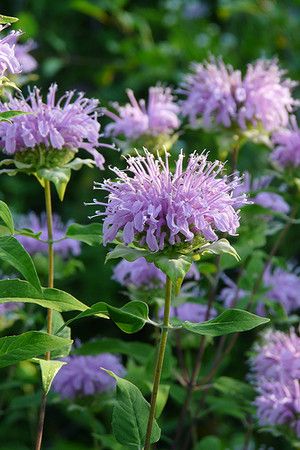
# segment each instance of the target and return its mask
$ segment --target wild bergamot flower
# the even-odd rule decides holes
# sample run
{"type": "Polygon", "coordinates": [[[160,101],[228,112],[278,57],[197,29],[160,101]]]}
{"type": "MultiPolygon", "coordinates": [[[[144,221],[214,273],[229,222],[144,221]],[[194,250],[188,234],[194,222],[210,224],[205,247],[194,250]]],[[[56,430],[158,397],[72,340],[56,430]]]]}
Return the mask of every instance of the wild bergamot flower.
{"type": "Polygon", "coordinates": [[[240,182],[239,178],[222,176],[223,165],[220,161],[209,162],[205,153],[199,154],[194,153],[188,157],[187,168],[183,168],[184,158],[183,152],[179,155],[174,172],[169,169],[169,157],[167,153],[164,161],[161,157],[157,159],[145,149],[145,156],[127,157],[127,169],[122,171],[117,168],[112,169],[117,177],[115,181],[107,180],[102,183],[96,183],[96,188],[108,191],[107,202],[101,203],[94,199],[94,203],[105,206],[103,212],[97,211],[95,215],[104,216],[103,231],[103,239],[104,245],[114,240],[118,234],[125,245],[133,243],[139,246],[145,247],[154,253],[169,246],[180,246],[193,243],[195,239],[205,241],[214,241],[218,239],[217,232],[225,232],[231,235],[235,235],[239,226],[239,213],[235,206],[246,202],[245,196],[234,197],[233,192],[240,182]]]}

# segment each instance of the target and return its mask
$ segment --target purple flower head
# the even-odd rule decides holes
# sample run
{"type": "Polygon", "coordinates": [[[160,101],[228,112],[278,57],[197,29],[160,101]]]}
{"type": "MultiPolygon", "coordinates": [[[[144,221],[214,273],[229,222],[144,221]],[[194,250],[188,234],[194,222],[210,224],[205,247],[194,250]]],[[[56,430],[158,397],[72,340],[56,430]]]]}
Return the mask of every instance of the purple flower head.
{"type": "MultiPolygon", "coordinates": [[[[195,237],[208,241],[214,241],[218,239],[217,232],[226,232],[235,236],[239,223],[239,213],[234,208],[238,200],[232,196],[233,191],[239,184],[240,180],[236,178],[220,177],[224,165],[218,161],[209,162],[206,155],[193,153],[188,160],[186,169],[183,168],[184,157],[183,153],[179,154],[174,173],[169,170],[169,155],[166,154],[165,161],[161,158],[157,159],[145,149],[145,156],[127,157],[127,171],[121,171],[117,168],[113,169],[117,177],[116,181],[107,180],[96,187],[108,192],[107,203],[93,202],[105,206],[104,212],[96,212],[96,216],[104,215],[103,238],[104,245],[114,240],[119,232],[122,233],[122,240],[126,246],[133,242],[154,252],[162,250],[169,245],[173,246],[192,242],[195,237]]],[[[246,197],[241,195],[240,202],[246,203],[246,197]]]]}
{"type": "Polygon", "coordinates": [[[248,123],[255,126],[262,124],[265,130],[271,132],[287,125],[289,120],[289,114],[298,103],[292,96],[292,90],[297,83],[285,77],[285,71],[280,69],[276,60],[265,60],[261,59],[252,64],[248,64],[246,73],[243,82],[243,89],[245,94],[245,98],[238,112],[238,123],[241,128],[246,128],[248,123]]]}
{"type": "Polygon", "coordinates": [[[274,269],[268,268],[265,272],[263,279],[265,286],[269,289],[266,295],[270,300],[280,303],[288,314],[297,310],[300,308],[300,300],[299,296],[300,288],[300,278],[293,272],[284,270],[278,267],[274,269]]]}
{"type": "MultiPolygon", "coordinates": [[[[145,258],[139,258],[132,262],[126,260],[123,260],[115,266],[112,278],[123,286],[128,287],[133,286],[137,288],[145,287],[149,288],[162,287],[165,285],[166,278],[165,274],[152,263],[147,262],[145,258]]],[[[196,281],[200,279],[200,274],[195,264],[193,263],[189,271],[186,275],[186,279],[192,279],[196,281]]]]}
{"type": "Polygon", "coordinates": [[[17,43],[15,47],[15,54],[22,68],[22,73],[26,73],[27,74],[32,72],[37,69],[38,65],[37,60],[29,53],[33,50],[37,48],[37,47],[36,43],[32,40],[31,39],[24,43],[17,43]]]}
{"type": "Polygon", "coordinates": [[[263,337],[262,342],[256,345],[255,349],[255,355],[250,359],[251,373],[250,379],[255,386],[258,394],[254,403],[257,408],[257,415],[261,426],[268,425],[274,426],[281,425],[287,425],[294,430],[297,436],[300,437],[300,422],[299,418],[300,408],[300,390],[299,386],[300,370],[300,339],[292,329],[289,334],[278,331],[269,330],[263,337]]]}
{"type": "Polygon", "coordinates": [[[253,64],[249,64],[244,79],[240,70],[235,70],[229,65],[225,65],[221,58],[217,59],[213,58],[201,64],[195,62],[192,66],[192,72],[185,77],[180,92],[186,96],[182,103],[182,113],[188,117],[191,125],[196,125],[197,119],[202,118],[204,128],[209,128],[213,125],[221,125],[225,127],[237,126],[243,130],[249,127],[263,127],[268,133],[288,125],[289,115],[298,103],[292,96],[292,90],[296,84],[293,80],[284,78],[285,72],[279,68],[276,60],[258,60],[253,64]]]}
{"type": "Polygon", "coordinates": [[[11,122],[0,122],[0,143],[5,154],[14,154],[28,149],[41,148],[60,150],[67,149],[75,152],[80,148],[89,152],[94,158],[96,165],[103,169],[104,157],[95,149],[100,146],[111,147],[107,144],[99,143],[100,124],[97,120],[98,114],[98,99],[87,99],[81,92],[76,96],[75,91],[68,91],[56,102],[57,84],[52,84],[49,89],[46,102],[44,102],[39,89],[35,87],[29,94],[28,99],[10,97],[8,102],[0,103],[0,111],[18,110],[30,113],[13,118],[11,122]]]}
{"type": "Polygon", "coordinates": [[[170,88],[166,88],[159,86],[149,88],[149,96],[147,105],[144,99],[137,101],[132,90],[127,90],[127,94],[130,101],[124,107],[116,103],[114,105],[118,115],[106,109],[105,114],[115,122],[109,124],[106,128],[106,134],[114,136],[124,135],[127,139],[137,139],[144,135],[157,136],[161,134],[171,134],[180,126],[180,122],[178,116],[180,108],[175,102],[170,88]]]}
{"type": "Polygon", "coordinates": [[[261,192],[256,195],[253,202],[265,208],[267,208],[275,212],[283,213],[284,214],[288,214],[290,210],[290,208],[286,201],[282,198],[282,196],[276,193],[270,192],[261,192]]]}
{"type": "MultiPolygon", "coordinates": [[[[36,215],[33,211],[27,215],[19,217],[18,226],[20,228],[27,228],[37,233],[41,232],[40,238],[42,241],[46,241],[48,237],[46,213],[42,213],[41,216],[36,215]]],[[[63,258],[67,258],[71,256],[76,256],[80,254],[80,242],[69,238],[53,244],[54,252],[63,258]]],[[[16,236],[19,241],[30,254],[42,253],[47,254],[48,250],[48,244],[32,238],[28,236],[19,235],[16,236]]],[[[53,240],[59,240],[65,236],[67,226],[62,223],[61,218],[55,214],[53,216],[53,240]]]]}
{"type": "Polygon", "coordinates": [[[254,203],[263,207],[270,209],[275,212],[283,213],[284,214],[288,214],[290,210],[288,203],[279,194],[267,191],[262,190],[268,188],[272,180],[272,176],[264,176],[256,179],[252,179],[249,172],[245,172],[244,175],[242,184],[235,190],[234,195],[238,196],[242,193],[247,193],[259,191],[255,196],[251,198],[254,203]]]}
{"type": "Polygon", "coordinates": [[[300,411],[300,391],[299,380],[294,380],[286,383],[270,381],[264,378],[262,378],[257,389],[258,391],[258,395],[254,403],[257,408],[257,414],[260,426],[280,426],[285,425],[292,429],[297,437],[300,438],[300,421],[299,417],[300,411]]]}
{"type": "MultiPolygon", "coordinates": [[[[20,73],[22,69],[21,65],[16,53],[16,48],[15,44],[17,40],[22,33],[19,31],[11,31],[8,35],[0,39],[0,76],[5,75],[5,72],[9,72],[13,74],[20,73]]],[[[7,27],[0,27],[0,31],[7,27]]]]}
{"type": "Polygon", "coordinates": [[[272,141],[275,147],[271,155],[272,160],[276,162],[279,166],[284,167],[290,166],[297,167],[300,165],[300,130],[297,124],[296,117],[292,115],[289,126],[280,130],[274,133],[272,137],[272,141]]]}
{"type": "Polygon", "coordinates": [[[73,399],[79,397],[95,395],[95,394],[111,390],[115,387],[115,380],[103,370],[101,368],[113,371],[117,375],[121,377],[125,375],[125,369],[119,357],[108,353],[87,356],[75,355],[69,356],[61,360],[68,363],[62,367],[54,379],[52,388],[55,392],[59,393],[62,398],[66,398],[73,399]]]}
{"type": "MultiPolygon", "coordinates": [[[[175,317],[182,321],[186,321],[198,323],[211,319],[217,316],[217,311],[213,308],[211,308],[208,315],[208,317],[206,320],[207,310],[207,305],[196,303],[190,302],[186,302],[176,307],[172,306],[170,312],[170,317],[175,317]]],[[[163,308],[161,308],[159,312],[159,318],[162,319],[163,317],[163,308]]]]}
{"type": "Polygon", "coordinates": [[[240,300],[247,296],[249,293],[246,291],[238,287],[228,276],[223,273],[221,277],[225,285],[220,292],[219,297],[219,298],[222,302],[225,308],[234,308],[238,302],[240,300]]]}
{"type": "Polygon", "coordinates": [[[278,331],[269,331],[263,335],[262,343],[256,345],[255,350],[255,356],[250,361],[253,379],[255,380],[260,377],[265,377],[270,380],[279,381],[288,381],[291,379],[300,379],[300,339],[292,329],[289,334],[278,331]]]}
{"type": "Polygon", "coordinates": [[[113,279],[122,285],[127,287],[132,286],[139,288],[144,286],[150,288],[159,287],[163,287],[166,279],[165,274],[152,263],[147,262],[144,258],[139,258],[132,262],[127,261],[123,260],[115,266],[113,275],[113,279]]]}
{"type": "Polygon", "coordinates": [[[221,58],[216,59],[212,57],[210,60],[203,63],[193,63],[191,67],[191,73],[185,76],[180,92],[186,96],[181,105],[182,112],[184,116],[188,116],[191,125],[195,125],[198,118],[203,118],[203,127],[208,128],[215,124],[230,127],[236,118],[239,104],[245,100],[245,92],[242,83],[242,76],[240,70],[235,70],[229,65],[225,65],[221,58]]]}

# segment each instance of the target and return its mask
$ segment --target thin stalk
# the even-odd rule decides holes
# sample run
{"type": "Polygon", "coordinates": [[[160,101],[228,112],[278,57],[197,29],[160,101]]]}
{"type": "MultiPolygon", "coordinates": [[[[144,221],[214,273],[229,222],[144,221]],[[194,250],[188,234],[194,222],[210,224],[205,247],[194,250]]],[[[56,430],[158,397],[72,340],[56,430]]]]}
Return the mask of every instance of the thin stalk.
{"type": "Polygon", "coordinates": [[[166,279],[165,297],[164,312],[163,325],[161,333],[161,337],[158,351],[155,369],[152,393],[151,397],[150,410],[147,427],[144,450],[150,450],[151,440],[151,436],[153,424],[155,418],[156,404],[158,392],[162,370],[166,346],[168,334],[169,320],[171,303],[172,289],[172,282],[168,276],[166,279]]]}
{"type": "MultiPolygon", "coordinates": [[[[45,202],[47,222],[48,240],[48,287],[53,289],[54,283],[54,261],[53,238],[53,216],[52,212],[51,191],[51,186],[49,181],[45,180],[44,192],[45,194],[45,202]]],[[[37,436],[35,450],[40,450],[41,448],[43,435],[45,416],[47,397],[43,392],[40,407],[38,425],[37,436]]],[[[47,309],[47,333],[52,335],[52,318],[53,312],[51,309],[47,309]]],[[[50,352],[46,352],[45,359],[49,361],[51,358],[50,352]]]]}

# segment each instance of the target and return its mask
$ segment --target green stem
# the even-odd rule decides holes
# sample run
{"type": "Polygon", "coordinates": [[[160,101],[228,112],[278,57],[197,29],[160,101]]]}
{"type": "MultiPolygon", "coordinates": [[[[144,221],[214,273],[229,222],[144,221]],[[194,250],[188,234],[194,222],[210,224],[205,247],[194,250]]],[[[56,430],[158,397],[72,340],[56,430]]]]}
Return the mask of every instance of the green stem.
{"type": "MultiPolygon", "coordinates": [[[[48,240],[48,287],[53,289],[54,283],[54,261],[53,238],[53,216],[52,212],[51,191],[51,186],[49,181],[45,180],[44,190],[45,194],[45,201],[47,222],[48,240]]],[[[43,435],[45,416],[46,405],[47,397],[43,392],[41,401],[39,415],[37,436],[35,450],[40,450],[41,448],[43,435]]],[[[53,312],[50,308],[47,311],[47,333],[52,335],[52,318],[53,312]]],[[[46,352],[45,359],[49,361],[51,358],[50,352],[46,352]]]]}
{"type": "Polygon", "coordinates": [[[152,391],[149,416],[145,441],[145,445],[144,450],[150,450],[151,440],[151,436],[153,424],[155,418],[156,404],[158,392],[162,370],[166,346],[168,334],[169,320],[171,303],[172,287],[172,283],[168,276],[166,282],[165,297],[164,312],[163,325],[161,333],[161,336],[156,363],[154,375],[153,387],[152,391]]]}

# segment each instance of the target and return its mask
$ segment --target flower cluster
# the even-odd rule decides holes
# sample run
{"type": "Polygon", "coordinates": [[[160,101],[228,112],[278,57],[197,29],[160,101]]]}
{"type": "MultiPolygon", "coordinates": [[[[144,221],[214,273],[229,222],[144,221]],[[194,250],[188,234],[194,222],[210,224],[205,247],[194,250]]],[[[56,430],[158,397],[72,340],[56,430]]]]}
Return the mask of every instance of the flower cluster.
{"type": "Polygon", "coordinates": [[[295,433],[297,437],[300,437],[300,422],[299,418],[300,408],[300,388],[299,384],[300,372],[300,365],[299,361],[300,353],[300,339],[292,329],[289,334],[277,331],[270,331],[264,336],[262,344],[258,344],[255,349],[255,355],[250,359],[251,369],[251,379],[256,388],[258,394],[255,400],[259,422],[261,426],[281,426],[285,425],[291,428],[295,433]]]}
{"type": "Polygon", "coordinates": [[[285,72],[279,68],[276,60],[260,60],[248,65],[244,78],[240,70],[235,70],[229,65],[225,65],[222,59],[211,59],[201,64],[194,63],[190,74],[186,75],[180,91],[186,97],[182,102],[182,113],[188,117],[191,125],[195,125],[198,118],[203,119],[203,128],[208,128],[215,124],[227,127],[236,126],[244,130],[249,127],[263,127],[266,131],[271,132],[287,125],[290,114],[298,103],[293,99],[291,91],[297,83],[285,77],[285,72]]]}
{"type": "Polygon", "coordinates": [[[148,104],[144,99],[137,101],[132,90],[127,90],[127,94],[130,102],[123,107],[116,103],[114,105],[118,115],[106,109],[104,113],[114,121],[106,126],[106,134],[114,136],[124,135],[127,139],[137,139],[144,135],[155,136],[162,134],[170,135],[181,125],[178,117],[179,111],[179,107],[175,102],[170,88],[166,88],[159,86],[149,88],[148,104]]]}
{"type": "Polygon", "coordinates": [[[169,170],[169,157],[166,153],[165,161],[161,158],[155,159],[153,155],[145,150],[145,156],[127,157],[127,171],[121,171],[117,168],[113,169],[117,177],[116,181],[107,180],[103,183],[99,183],[95,187],[109,192],[107,203],[93,202],[105,206],[104,212],[97,211],[95,215],[104,216],[103,237],[104,245],[114,240],[119,232],[122,232],[122,239],[125,245],[135,243],[140,246],[144,246],[154,252],[162,250],[167,246],[181,245],[192,242],[196,237],[206,241],[214,241],[218,239],[217,232],[226,232],[231,235],[235,235],[239,226],[239,214],[234,207],[237,203],[241,204],[247,202],[244,194],[238,198],[233,196],[233,192],[240,183],[239,179],[220,176],[224,165],[218,161],[209,162],[206,155],[193,153],[188,160],[186,169],[183,168],[184,154],[179,154],[174,173],[169,170]]]}
{"type": "Polygon", "coordinates": [[[76,95],[74,91],[67,92],[56,102],[57,84],[51,84],[45,103],[39,89],[35,87],[29,94],[28,99],[10,97],[8,102],[0,102],[0,111],[18,110],[27,113],[13,118],[11,122],[0,122],[0,145],[5,153],[10,155],[30,149],[39,148],[61,150],[66,149],[75,153],[80,148],[89,152],[94,158],[95,162],[99,168],[103,168],[104,157],[95,149],[100,146],[111,147],[107,144],[99,143],[100,124],[97,120],[98,114],[98,100],[85,98],[83,92],[76,95]]]}
{"type": "MultiPolygon", "coordinates": [[[[8,35],[0,39],[0,76],[4,76],[8,72],[13,74],[20,73],[22,69],[20,62],[17,56],[16,47],[16,42],[21,34],[21,31],[11,31],[8,35]]],[[[6,27],[1,27],[0,30],[1,31],[6,27]]]]}
{"type": "Polygon", "coordinates": [[[52,389],[59,394],[63,398],[75,399],[74,398],[93,395],[113,389],[115,386],[115,380],[103,370],[101,368],[113,371],[117,375],[121,377],[125,375],[125,369],[119,357],[108,353],[102,353],[104,354],[83,356],[84,355],[71,355],[61,360],[68,363],[62,367],[54,379],[52,389]]]}
{"type": "MultiPolygon", "coordinates": [[[[170,310],[170,318],[175,317],[182,321],[186,321],[198,323],[202,322],[206,320],[212,319],[217,316],[216,310],[212,307],[208,312],[208,307],[207,305],[191,302],[187,302],[176,306],[172,306],[170,310]]],[[[164,312],[162,307],[159,312],[159,318],[162,319],[164,312]]]]}
{"type": "Polygon", "coordinates": [[[290,126],[282,129],[273,134],[272,141],[275,147],[271,155],[272,160],[280,166],[285,167],[289,166],[296,167],[300,166],[300,130],[297,124],[295,116],[292,116],[290,120],[290,126]]]}
{"type": "MultiPolygon", "coordinates": [[[[128,287],[132,286],[138,288],[146,287],[147,289],[157,287],[163,287],[166,280],[165,274],[152,263],[147,262],[144,258],[139,258],[132,262],[123,260],[115,266],[112,278],[123,286],[128,287]]],[[[192,264],[191,268],[186,275],[186,279],[190,279],[199,280],[200,274],[195,264],[192,264]]]]}
{"type": "MultiPolygon", "coordinates": [[[[19,241],[30,254],[33,255],[37,253],[42,253],[47,254],[48,250],[48,246],[47,242],[48,237],[47,224],[47,218],[45,213],[43,213],[39,216],[33,212],[32,212],[27,215],[18,218],[18,228],[26,228],[31,230],[35,233],[41,233],[39,237],[40,241],[29,236],[19,235],[16,236],[19,241]]],[[[70,256],[76,256],[80,254],[80,242],[69,238],[59,241],[61,239],[65,237],[66,229],[67,227],[62,223],[61,218],[55,214],[53,216],[53,241],[57,240],[60,242],[55,242],[53,246],[55,253],[63,258],[67,258],[70,256]]]]}

